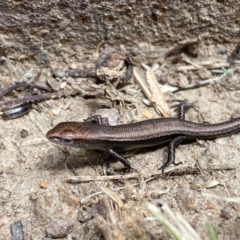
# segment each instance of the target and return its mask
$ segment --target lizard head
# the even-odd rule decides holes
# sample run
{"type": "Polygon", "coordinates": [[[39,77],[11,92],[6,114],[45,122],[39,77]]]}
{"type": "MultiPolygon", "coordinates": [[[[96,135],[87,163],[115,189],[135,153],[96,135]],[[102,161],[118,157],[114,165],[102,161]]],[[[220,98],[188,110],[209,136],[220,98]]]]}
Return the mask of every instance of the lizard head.
{"type": "Polygon", "coordinates": [[[98,126],[98,124],[89,122],[63,122],[58,124],[54,127],[54,128],[48,131],[46,135],[47,139],[55,143],[67,146],[78,147],[89,148],[89,143],[97,139],[98,135],[95,130],[98,126]]]}

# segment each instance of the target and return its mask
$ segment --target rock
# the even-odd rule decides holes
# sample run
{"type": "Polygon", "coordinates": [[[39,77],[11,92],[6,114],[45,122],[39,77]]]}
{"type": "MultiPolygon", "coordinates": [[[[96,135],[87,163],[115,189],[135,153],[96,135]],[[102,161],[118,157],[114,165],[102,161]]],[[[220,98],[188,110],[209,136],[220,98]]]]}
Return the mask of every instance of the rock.
{"type": "Polygon", "coordinates": [[[46,231],[47,235],[53,238],[61,238],[66,236],[73,230],[74,224],[71,220],[67,219],[58,219],[60,220],[53,221],[48,224],[46,228],[46,231]]]}

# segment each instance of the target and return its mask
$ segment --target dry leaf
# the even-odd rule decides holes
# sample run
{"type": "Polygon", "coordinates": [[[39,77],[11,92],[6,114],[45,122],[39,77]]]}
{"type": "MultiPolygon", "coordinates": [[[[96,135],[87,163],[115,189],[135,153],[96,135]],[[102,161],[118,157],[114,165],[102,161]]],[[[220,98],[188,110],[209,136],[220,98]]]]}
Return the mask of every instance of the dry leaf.
{"type": "Polygon", "coordinates": [[[150,70],[147,70],[146,75],[146,80],[148,84],[151,95],[151,98],[149,99],[154,107],[158,114],[162,114],[165,117],[169,117],[170,115],[170,109],[168,105],[164,94],[161,90],[156,77],[154,73],[150,70]]]}

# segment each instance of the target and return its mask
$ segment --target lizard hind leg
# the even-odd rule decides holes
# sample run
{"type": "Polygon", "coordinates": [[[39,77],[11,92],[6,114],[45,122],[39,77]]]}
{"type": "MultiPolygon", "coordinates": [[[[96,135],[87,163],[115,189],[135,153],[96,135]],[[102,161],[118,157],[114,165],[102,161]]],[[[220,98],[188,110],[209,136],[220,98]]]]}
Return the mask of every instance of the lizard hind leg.
{"type": "Polygon", "coordinates": [[[170,142],[168,146],[168,157],[167,161],[163,166],[159,168],[159,170],[162,169],[162,174],[164,174],[164,170],[170,165],[172,164],[176,166],[180,164],[182,164],[182,162],[176,163],[175,160],[175,152],[176,148],[180,143],[186,139],[186,136],[182,135],[180,135],[176,137],[172,140],[170,142]]]}

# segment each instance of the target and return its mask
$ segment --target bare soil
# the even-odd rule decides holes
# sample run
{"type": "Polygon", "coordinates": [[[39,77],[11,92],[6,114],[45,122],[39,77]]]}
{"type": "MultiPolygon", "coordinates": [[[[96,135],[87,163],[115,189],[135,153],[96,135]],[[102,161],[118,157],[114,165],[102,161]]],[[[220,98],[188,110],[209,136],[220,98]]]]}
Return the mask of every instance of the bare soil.
{"type": "MultiPolygon", "coordinates": [[[[50,100],[37,104],[38,108],[20,118],[7,121],[0,119],[1,146],[0,157],[0,239],[11,239],[10,225],[19,220],[22,221],[25,239],[43,239],[46,234],[46,226],[52,221],[62,219],[70,219],[74,224],[73,231],[68,235],[75,239],[104,239],[104,231],[108,231],[112,234],[110,239],[171,239],[165,228],[158,221],[151,219],[151,215],[146,206],[150,202],[159,207],[159,199],[169,205],[173,211],[181,214],[203,239],[210,239],[205,225],[206,221],[210,222],[216,232],[218,239],[240,239],[239,218],[239,204],[222,199],[240,197],[240,162],[239,158],[240,148],[240,134],[214,140],[196,142],[181,145],[177,148],[176,161],[184,163],[178,167],[187,168],[199,167],[202,171],[198,174],[184,174],[180,176],[172,176],[164,179],[160,176],[152,181],[146,182],[141,178],[137,179],[112,181],[95,181],[77,184],[66,183],[65,179],[71,176],[103,176],[101,152],[78,149],[72,149],[55,145],[45,138],[46,132],[58,123],[65,121],[81,121],[94,114],[105,105],[109,105],[109,100],[91,97],[87,98],[78,95],[64,99],[50,100]],[[106,221],[108,228],[103,228],[106,215],[106,201],[101,194],[94,196],[81,205],[81,201],[88,196],[101,191],[101,187],[112,189],[125,187],[124,190],[114,191],[123,202],[123,206],[113,200],[108,200],[113,204],[112,217],[108,216],[106,221]],[[78,220],[80,214],[91,219],[85,222],[78,220]],[[28,134],[27,138],[22,138],[20,134],[23,129],[27,130],[28,134]],[[53,114],[52,110],[58,108],[62,109],[57,116],[53,114]],[[220,198],[215,198],[205,194],[215,195],[220,198]],[[70,104],[68,108],[63,108],[66,104],[70,104]],[[140,185],[133,186],[136,182],[140,185]]],[[[203,122],[216,123],[240,116],[240,85],[237,64],[227,69],[233,71],[233,75],[222,81],[193,89],[166,94],[166,99],[170,106],[175,104],[172,100],[186,100],[190,102],[196,101],[195,106],[187,112],[186,119],[196,122],[203,122]]],[[[133,167],[145,176],[149,176],[165,162],[167,154],[166,146],[152,149],[147,149],[128,157],[133,167]]],[[[184,65],[183,61],[179,63],[170,58],[166,60],[160,67],[167,78],[167,82],[174,84],[182,84],[200,81],[197,71],[180,73],[176,71],[177,65],[184,65]]],[[[191,60],[197,62],[205,60],[226,60],[235,47],[231,45],[201,45],[198,58],[191,60]]],[[[9,71],[5,64],[0,66],[2,83],[13,83],[15,79],[20,79],[23,73],[34,67],[34,62],[12,62],[11,63],[15,70],[9,71]]],[[[90,49],[91,55],[78,52],[78,58],[74,55],[66,60],[56,56],[50,56],[50,66],[66,69],[72,64],[80,64],[93,61],[94,49],[90,49]]],[[[159,117],[152,108],[140,103],[138,107],[138,116],[134,107],[127,107],[118,112],[120,116],[119,124],[146,119],[142,113],[145,109],[154,117],[159,117]]],[[[161,50],[146,44],[141,44],[137,48],[139,54],[135,56],[134,63],[135,67],[141,68],[141,63],[153,64],[161,50]]],[[[50,73],[50,69],[45,68],[42,73],[40,80],[44,82],[50,73]]],[[[122,167],[121,163],[113,162],[110,168],[117,169],[122,167]]],[[[176,112],[172,109],[171,116],[176,116],[176,112]]],[[[212,77],[221,75],[215,73],[212,77]]]]}

